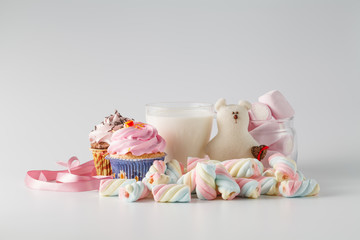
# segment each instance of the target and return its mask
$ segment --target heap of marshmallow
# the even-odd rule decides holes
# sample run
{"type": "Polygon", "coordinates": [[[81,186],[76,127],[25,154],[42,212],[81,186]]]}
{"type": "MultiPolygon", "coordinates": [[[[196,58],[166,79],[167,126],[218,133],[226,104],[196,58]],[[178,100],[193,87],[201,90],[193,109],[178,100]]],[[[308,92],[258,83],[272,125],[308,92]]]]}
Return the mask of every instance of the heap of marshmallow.
{"type": "Polygon", "coordinates": [[[288,131],[284,123],[286,120],[291,119],[294,115],[294,110],[284,96],[279,91],[275,90],[267,93],[259,97],[257,102],[253,103],[249,113],[250,122],[248,127],[249,132],[257,142],[263,145],[267,145],[269,148],[266,157],[262,162],[267,167],[269,167],[268,161],[270,156],[276,153],[280,153],[289,157],[293,150],[294,142],[294,138],[293,133],[288,131]]]}
{"type": "Polygon", "coordinates": [[[188,158],[187,167],[187,171],[185,174],[182,165],[177,161],[173,160],[165,164],[164,161],[155,161],[142,181],[137,181],[133,179],[112,179],[102,180],[99,190],[100,196],[117,196],[129,202],[134,202],[147,197],[151,192],[155,201],[160,202],[191,202],[191,193],[195,193],[197,197],[202,200],[211,200],[216,199],[220,194],[222,199],[226,200],[230,200],[236,197],[253,198],[257,198],[261,195],[266,195],[290,197],[298,197],[313,196],[319,193],[320,188],[316,181],[312,179],[305,179],[304,175],[298,170],[295,161],[280,154],[274,154],[269,159],[269,163],[271,167],[265,170],[263,164],[255,158],[248,158],[229,160],[221,162],[207,158],[188,158]]]}
{"type": "Polygon", "coordinates": [[[236,197],[251,198],[257,198],[261,195],[267,195],[289,197],[301,197],[318,195],[320,188],[318,184],[314,179],[306,179],[302,173],[298,170],[296,162],[290,157],[294,144],[293,132],[289,132],[284,122],[294,116],[294,110],[282,94],[278,91],[271,91],[258,98],[258,102],[252,104],[249,114],[250,119],[249,132],[258,143],[269,146],[267,157],[260,162],[254,158],[247,158],[228,160],[222,162],[206,158],[188,158],[186,174],[182,166],[176,159],[166,163],[162,161],[155,161],[142,181],[137,181],[133,179],[110,179],[101,181],[99,192],[101,196],[117,196],[129,202],[134,202],[147,197],[151,192],[155,201],[160,202],[190,202],[192,193],[196,194],[197,198],[204,200],[214,200],[220,195],[223,200],[230,200],[236,197]]]}

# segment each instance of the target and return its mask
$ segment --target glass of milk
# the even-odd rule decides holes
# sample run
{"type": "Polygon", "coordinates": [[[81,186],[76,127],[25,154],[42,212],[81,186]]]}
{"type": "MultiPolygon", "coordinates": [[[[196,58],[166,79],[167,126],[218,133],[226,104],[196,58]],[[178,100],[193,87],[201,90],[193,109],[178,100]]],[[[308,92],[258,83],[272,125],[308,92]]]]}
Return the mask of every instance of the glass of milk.
{"type": "Polygon", "coordinates": [[[213,104],[207,103],[168,102],[170,103],[164,103],[146,104],[146,122],[156,127],[159,133],[166,141],[166,147],[165,151],[167,154],[166,160],[175,159],[182,163],[186,166],[187,162],[187,157],[205,157],[205,147],[209,141],[211,133],[214,114],[213,104]]]}

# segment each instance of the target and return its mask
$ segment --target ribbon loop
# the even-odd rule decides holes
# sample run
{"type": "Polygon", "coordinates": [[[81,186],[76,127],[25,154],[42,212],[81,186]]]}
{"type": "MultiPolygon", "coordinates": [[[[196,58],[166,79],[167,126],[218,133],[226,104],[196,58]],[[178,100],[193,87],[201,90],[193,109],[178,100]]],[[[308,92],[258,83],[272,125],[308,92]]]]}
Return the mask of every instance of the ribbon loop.
{"type": "Polygon", "coordinates": [[[58,162],[56,163],[62,166],[67,168],[69,173],[71,173],[72,169],[77,168],[79,165],[80,167],[80,162],[76,156],[72,156],[68,161],[67,163],[63,162],[58,162]]]}
{"type": "Polygon", "coordinates": [[[69,159],[67,163],[63,162],[56,162],[60,165],[68,169],[67,170],[57,171],[40,170],[28,171],[25,179],[25,183],[28,187],[33,189],[53,191],[68,192],[78,192],[85,191],[98,190],[101,179],[111,179],[111,176],[97,176],[95,166],[93,160],[81,164],[77,157],[74,156],[69,159]]]}

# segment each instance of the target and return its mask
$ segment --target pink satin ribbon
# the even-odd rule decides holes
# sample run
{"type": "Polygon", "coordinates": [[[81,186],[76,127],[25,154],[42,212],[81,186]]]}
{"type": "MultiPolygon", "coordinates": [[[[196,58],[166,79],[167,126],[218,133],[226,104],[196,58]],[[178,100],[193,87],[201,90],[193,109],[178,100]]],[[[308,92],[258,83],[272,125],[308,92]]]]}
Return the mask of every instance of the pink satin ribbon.
{"type": "Polygon", "coordinates": [[[67,170],[58,171],[38,170],[28,171],[25,179],[25,183],[28,187],[32,189],[52,191],[67,192],[80,192],[85,191],[98,190],[101,179],[111,179],[111,176],[97,176],[93,159],[89,161],[80,165],[80,162],[77,157],[71,157],[67,163],[61,162],[56,162],[60,165],[67,168],[67,170]]]}

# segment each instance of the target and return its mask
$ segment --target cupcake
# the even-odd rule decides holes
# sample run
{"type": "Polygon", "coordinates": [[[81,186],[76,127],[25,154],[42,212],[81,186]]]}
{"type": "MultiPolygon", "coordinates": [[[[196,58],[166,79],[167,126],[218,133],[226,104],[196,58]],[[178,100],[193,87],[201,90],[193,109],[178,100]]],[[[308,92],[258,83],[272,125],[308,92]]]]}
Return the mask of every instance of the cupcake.
{"type": "Polygon", "coordinates": [[[103,122],[95,126],[95,130],[91,131],[89,135],[89,138],[91,146],[90,150],[92,151],[93,156],[96,169],[98,175],[112,175],[111,168],[109,161],[104,158],[108,154],[107,150],[110,144],[112,135],[114,131],[118,130],[124,127],[124,123],[132,119],[121,116],[119,112],[116,109],[115,113],[105,118],[103,122]]]}
{"type": "Polygon", "coordinates": [[[159,135],[157,130],[151,125],[139,122],[128,121],[130,122],[125,123],[125,127],[113,133],[108,151],[109,155],[105,157],[110,161],[114,178],[124,178],[142,180],[145,175],[155,160],[164,160],[166,154],[163,152],[166,144],[164,139],[159,135]]]}

